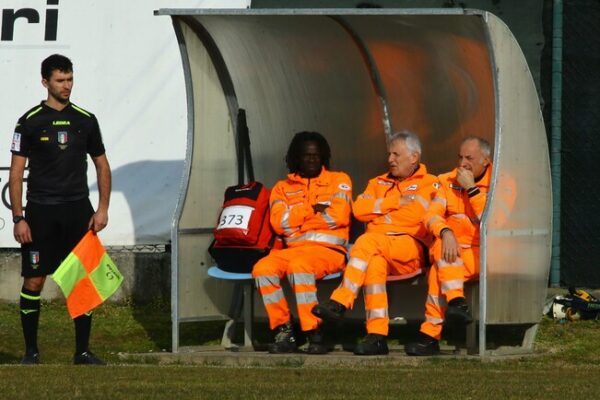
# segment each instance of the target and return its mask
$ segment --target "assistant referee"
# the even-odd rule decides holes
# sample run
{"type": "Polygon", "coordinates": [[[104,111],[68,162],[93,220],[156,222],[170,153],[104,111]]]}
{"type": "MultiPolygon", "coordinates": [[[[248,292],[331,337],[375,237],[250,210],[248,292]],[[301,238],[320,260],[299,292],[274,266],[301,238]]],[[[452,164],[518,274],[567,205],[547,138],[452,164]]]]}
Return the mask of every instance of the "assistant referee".
{"type": "MultiPolygon", "coordinates": [[[[97,120],[93,114],[71,103],[70,98],[73,85],[73,67],[71,61],[65,56],[54,54],[45,59],[41,66],[42,84],[47,90],[47,99],[25,113],[18,121],[12,141],[9,186],[14,226],[14,237],[21,245],[23,285],[20,296],[20,313],[25,343],[25,353],[21,364],[37,364],[40,360],[37,338],[41,294],[47,275],[52,274],[88,230],[100,231],[107,225],[109,201],[111,189],[111,173],[97,120]],[[95,212],[90,202],[87,178],[87,153],[91,156],[96,170],[99,192],[99,202],[95,212]],[[27,206],[23,208],[22,201],[24,173],[27,160],[29,160],[29,174],[27,180],[27,206]]],[[[89,350],[89,340],[92,319],[91,314],[74,318],[76,338],[75,364],[100,365],[105,363],[89,350]]]]}

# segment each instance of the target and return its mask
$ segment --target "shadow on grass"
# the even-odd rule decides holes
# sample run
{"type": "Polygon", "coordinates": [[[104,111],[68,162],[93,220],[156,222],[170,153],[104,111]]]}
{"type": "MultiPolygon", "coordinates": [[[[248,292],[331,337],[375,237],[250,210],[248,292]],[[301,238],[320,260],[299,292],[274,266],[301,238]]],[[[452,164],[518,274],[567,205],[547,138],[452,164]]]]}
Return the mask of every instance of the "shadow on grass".
{"type": "Polygon", "coordinates": [[[4,352],[0,352],[0,364],[15,364],[20,362],[20,357],[15,356],[15,354],[8,353],[4,352]]]}
{"type": "MultiPolygon", "coordinates": [[[[148,304],[134,304],[132,307],[133,317],[145,331],[148,338],[156,346],[157,350],[165,351],[171,351],[172,343],[172,332],[170,304],[162,302],[156,302],[148,304]]],[[[204,321],[200,322],[190,322],[180,323],[179,328],[179,346],[189,346],[210,345],[220,343],[222,333],[225,325],[225,321],[204,321]]]]}

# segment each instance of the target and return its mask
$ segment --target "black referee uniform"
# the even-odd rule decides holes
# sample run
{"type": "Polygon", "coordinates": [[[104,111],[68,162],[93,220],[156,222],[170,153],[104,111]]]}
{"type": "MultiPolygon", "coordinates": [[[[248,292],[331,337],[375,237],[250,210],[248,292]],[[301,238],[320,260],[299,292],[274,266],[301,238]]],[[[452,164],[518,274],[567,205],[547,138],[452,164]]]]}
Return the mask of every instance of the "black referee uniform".
{"type": "Polygon", "coordinates": [[[89,200],[89,191],[87,179],[87,154],[96,157],[103,155],[105,151],[97,119],[93,114],[71,103],[59,112],[43,103],[29,110],[20,118],[16,127],[11,148],[13,154],[28,158],[29,173],[27,179],[25,218],[31,229],[33,243],[22,244],[22,277],[46,276],[53,273],[87,231],[89,222],[94,212],[89,200]]]}

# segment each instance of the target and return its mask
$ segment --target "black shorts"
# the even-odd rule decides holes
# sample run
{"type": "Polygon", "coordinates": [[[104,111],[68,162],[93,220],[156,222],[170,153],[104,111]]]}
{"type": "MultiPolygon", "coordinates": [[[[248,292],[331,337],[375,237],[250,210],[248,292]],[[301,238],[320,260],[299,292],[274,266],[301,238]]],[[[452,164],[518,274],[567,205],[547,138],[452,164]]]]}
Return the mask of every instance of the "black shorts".
{"type": "Polygon", "coordinates": [[[52,274],[85,234],[88,229],[89,222],[94,211],[88,198],[80,200],[56,205],[47,205],[28,202],[25,211],[25,218],[31,229],[33,242],[21,246],[22,264],[21,276],[26,277],[33,277],[44,276],[52,274]]]}

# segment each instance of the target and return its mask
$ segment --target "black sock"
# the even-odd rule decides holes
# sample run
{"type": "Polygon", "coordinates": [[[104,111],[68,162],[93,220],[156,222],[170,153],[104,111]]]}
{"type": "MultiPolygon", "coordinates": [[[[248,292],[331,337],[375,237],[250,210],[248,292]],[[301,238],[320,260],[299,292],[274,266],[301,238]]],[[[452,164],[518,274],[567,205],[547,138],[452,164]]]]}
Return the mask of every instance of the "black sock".
{"type": "Polygon", "coordinates": [[[40,301],[41,297],[40,295],[41,291],[33,291],[22,287],[20,295],[20,313],[21,321],[25,343],[26,351],[27,354],[38,353],[37,338],[38,326],[40,311],[40,301]]]}
{"type": "Polygon", "coordinates": [[[84,314],[74,319],[75,328],[76,344],[76,354],[80,354],[85,352],[89,350],[89,339],[91,330],[92,316],[91,312],[88,314],[84,314]]]}

